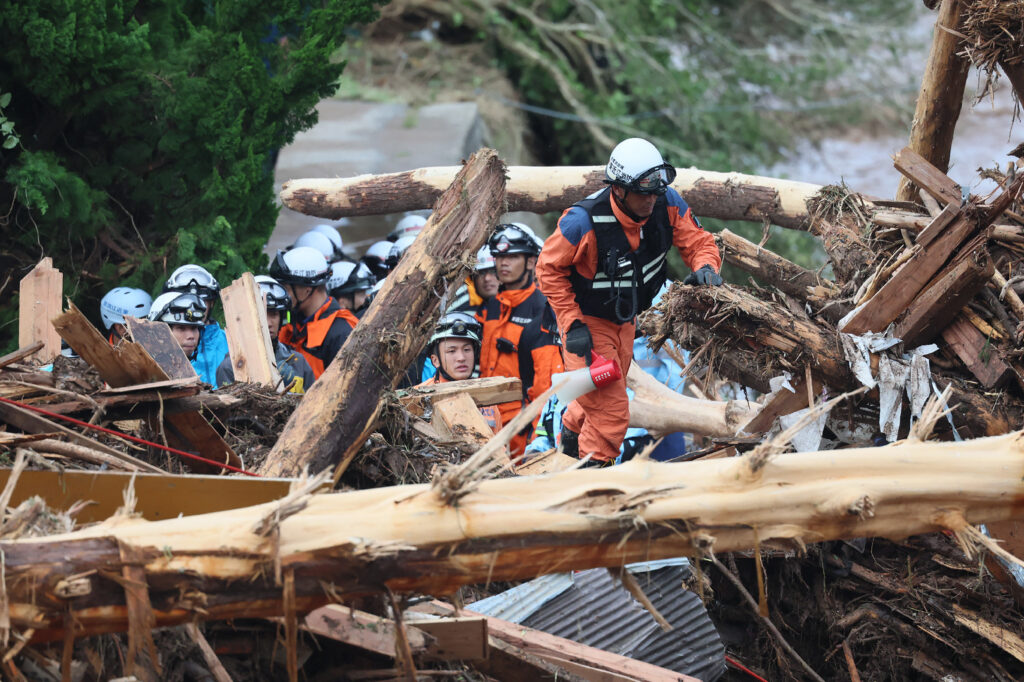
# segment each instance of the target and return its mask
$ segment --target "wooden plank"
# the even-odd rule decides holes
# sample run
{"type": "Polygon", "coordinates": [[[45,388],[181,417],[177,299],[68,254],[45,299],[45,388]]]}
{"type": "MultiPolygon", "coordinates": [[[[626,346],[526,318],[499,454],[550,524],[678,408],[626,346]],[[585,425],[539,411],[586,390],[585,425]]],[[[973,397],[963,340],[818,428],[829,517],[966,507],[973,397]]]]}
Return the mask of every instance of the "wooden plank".
{"type": "MultiPolygon", "coordinates": [[[[314,634],[328,638],[390,657],[396,657],[396,626],[394,621],[338,604],[332,604],[317,609],[306,615],[302,629],[314,634]]],[[[410,647],[415,655],[426,651],[432,639],[423,632],[414,627],[407,626],[406,631],[410,647]]]]}
{"type": "Polygon", "coordinates": [[[103,380],[112,387],[120,387],[156,381],[164,381],[168,379],[166,374],[155,361],[147,355],[141,347],[134,343],[124,342],[113,348],[108,342],[74,304],[69,302],[68,310],[54,319],[53,325],[61,336],[77,354],[97,370],[103,380]]]}
{"type": "Polygon", "coordinates": [[[928,225],[917,234],[915,241],[918,245],[925,247],[943,232],[952,222],[958,214],[960,208],[958,204],[949,204],[936,216],[931,221],[928,225]]]}
{"type": "Polygon", "coordinates": [[[493,637],[489,637],[489,655],[486,661],[477,662],[474,667],[494,679],[503,682],[537,682],[550,680],[554,682],[585,682],[585,679],[538,656],[533,655],[493,637]]]}
{"type": "Polygon", "coordinates": [[[142,347],[156,362],[163,370],[169,379],[187,379],[198,376],[196,372],[169,327],[166,323],[140,319],[132,317],[125,317],[129,332],[133,341],[142,347]]]}
{"type": "Polygon", "coordinates": [[[739,429],[739,433],[745,433],[750,435],[768,432],[778,416],[784,416],[808,407],[808,395],[820,395],[824,385],[817,379],[812,376],[812,386],[809,392],[804,377],[790,381],[795,391],[782,390],[765,403],[753,418],[744,426],[739,429]]]}
{"type": "Polygon", "coordinates": [[[958,207],[961,203],[962,197],[960,185],[950,178],[941,170],[928,161],[922,156],[909,147],[905,147],[894,156],[894,166],[904,176],[920,188],[926,191],[944,206],[952,204],[958,207]]]}
{"type": "Polygon", "coordinates": [[[952,254],[975,229],[974,221],[962,213],[960,217],[925,247],[914,245],[912,254],[892,275],[879,291],[861,307],[840,331],[856,334],[883,330],[905,310],[922,289],[940,269],[952,254]]]}
{"type": "MultiPolygon", "coordinates": [[[[33,496],[42,497],[50,508],[64,510],[83,500],[91,501],[75,516],[80,524],[103,521],[112,516],[123,503],[123,492],[133,480],[136,497],[136,511],[146,520],[155,521],[228,510],[275,501],[288,494],[292,479],[257,478],[245,476],[228,477],[195,475],[173,475],[165,473],[132,473],[109,471],[67,471],[25,470],[20,476],[11,499],[13,507],[33,496]]],[[[11,469],[0,469],[0,490],[6,485],[11,473],[11,469]]]]}
{"type": "Polygon", "coordinates": [[[19,349],[0,357],[0,369],[11,364],[19,362],[39,351],[43,349],[45,344],[41,341],[37,341],[27,346],[19,349]]]}
{"type": "Polygon", "coordinates": [[[45,409],[56,414],[70,414],[94,410],[96,403],[106,410],[121,406],[132,408],[139,407],[151,402],[162,402],[167,401],[164,406],[165,413],[171,409],[171,402],[184,398],[195,396],[200,393],[200,386],[195,385],[176,388],[135,393],[103,395],[99,393],[94,395],[91,402],[85,399],[75,400],[59,403],[47,403],[45,409]]]}
{"type": "Polygon", "coordinates": [[[50,363],[60,352],[62,341],[50,321],[61,312],[63,277],[61,272],[53,267],[51,258],[45,257],[20,281],[19,296],[19,347],[25,347],[41,341],[44,347],[28,356],[27,360],[40,364],[50,363]]]}
{"type": "Polygon", "coordinates": [[[894,335],[903,340],[907,347],[912,347],[929,341],[941,332],[958,313],[987,283],[994,271],[994,265],[984,244],[986,240],[982,234],[963,250],[961,255],[936,276],[912,302],[906,313],[895,326],[894,335]]]}
{"type": "Polygon", "coordinates": [[[486,659],[488,655],[488,631],[486,618],[466,617],[429,619],[421,618],[413,620],[406,618],[407,625],[426,633],[435,639],[427,646],[426,657],[447,660],[477,661],[486,659]]]}
{"type": "MultiPolygon", "coordinates": [[[[237,468],[242,468],[242,462],[237,455],[210,424],[203,415],[197,412],[182,412],[170,414],[165,413],[166,435],[171,446],[183,450],[193,452],[213,461],[230,465],[237,468]]],[[[192,460],[182,460],[192,471],[215,473],[221,469],[192,460]]]]}
{"type": "Polygon", "coordinates": [[[198,375],[194,374],[190,377],[135,384],[116,388],[107,388],[99,392],[97,395],[112,394],[122,394],[136,392],[148,392],[156,389],[169,388],[198,387],[200,382],[198,375]]]}
{"type": "Polygon", "coordinates": [[[110,447],[99,441],[85,436],[43,416],[22,407],[0,402],[0,419],[26,432],[35,433],[59,433],[69,441],[100,452],[104,454],[143,470],[155,473],[164,473],[161,469],[110,447]]]}
{"type": "MultiPolygon", "coordinates": [[[[543,657],[548,656],[645,682],[700,682],[695,678],[647,663],[585,645],[517,624],[462,609],[457,615],[486,618],[490,635],[529,653],[543,657]]],[[[441,615],[455,614],[455,607],[435,600],[429,604],[434,613],[441,615]]],[[[582,670],[575,670],[576,675],[582,670]]]]}
{"type": "Polygon", "coordinates": [[[245,273],[220,292],[225,313],[226,333],[235,381],[257,383],[273,387],[279,386],[280,382],[266,316],[266,307],[260,289],[251,273],[245,273]]]}
{"type": "Polygon", "coordinates": [[[521,379],[517,378],[503,377],[487,377],[434,384],[402,390],[396,393],[405,407],[413,411],[418,410],[417,414],[422,414],[422,400],[427,399],[435,399],[460,393],[465,393],[472,397],[478,406],[487,406],[522,399],[521,379]]]}
{"type": "Polygon", "coordinates": [[[1001,387],[1013,377],[1015,371],[1000,357],[997,347],[992,344],[963,316],[959,314],[942,332],[943,339],[985,388],[994,389],[1001,387]]]}
{"type": "Polygon", "coordinates": [[[474,400],[467,393],[458,393],[439,399],[435,398],[432,405],[433,409],[432,423],[436,426],[439,420],[446,430],[455,439],[480,447],[487,443],[494,435],[494,431],[481,414],[474,400]]]}

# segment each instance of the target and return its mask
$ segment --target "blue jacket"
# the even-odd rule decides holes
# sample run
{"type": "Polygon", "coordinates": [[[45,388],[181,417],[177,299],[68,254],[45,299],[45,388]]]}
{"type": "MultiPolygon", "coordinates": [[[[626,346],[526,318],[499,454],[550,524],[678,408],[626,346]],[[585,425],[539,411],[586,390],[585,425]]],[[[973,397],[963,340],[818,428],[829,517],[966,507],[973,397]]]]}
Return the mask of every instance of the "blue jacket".
{"type": "Polygon", "coordinates": [[[215,321],[204,326],[195,355],[189,360],[202,381],[218,389],[218,384],[216,376],[217,369],[228,354],[228,345],[225,332],[215,321]]]}

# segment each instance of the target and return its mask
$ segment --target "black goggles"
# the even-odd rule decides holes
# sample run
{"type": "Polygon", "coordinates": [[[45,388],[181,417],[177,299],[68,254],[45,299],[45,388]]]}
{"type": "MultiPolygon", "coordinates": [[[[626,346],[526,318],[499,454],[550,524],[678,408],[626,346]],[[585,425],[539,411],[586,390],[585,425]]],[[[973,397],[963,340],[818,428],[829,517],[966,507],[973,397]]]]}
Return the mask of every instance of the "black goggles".
{"type": "Polygon", "coordinates": [[[669,164],[663,164],[649,170],[629,184],[628,189],[636,193],[645,194],[663,195],[674,180],[676,176],[676,169],[669,164]]]}
{"type": "Polygon", "coordinates": [[[202,300],[193,295],[190,300],[179,302],[180,298],[168,304],[164,314],[169,315],[177,322],[192,323],[202,323],[206,314],[206,307],[202,300]]]}
{"type": "Polygon", "coordinates": [[[462,320],[454,320],[456,321],[444,322],[439,323],[435,333],[450,333],[459,337],[466,337],[473,336],[480,339],[482,331],[481,324],[474,322],[470,322],[462,320]]]}

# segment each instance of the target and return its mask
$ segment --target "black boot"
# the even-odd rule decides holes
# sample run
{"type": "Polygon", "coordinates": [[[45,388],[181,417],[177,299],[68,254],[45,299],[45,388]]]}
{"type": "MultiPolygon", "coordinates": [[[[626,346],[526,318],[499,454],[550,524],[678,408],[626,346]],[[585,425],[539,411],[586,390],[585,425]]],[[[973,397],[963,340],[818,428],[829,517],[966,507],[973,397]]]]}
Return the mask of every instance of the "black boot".
{"type": "Polygon", "coordinates": [[[561,446],[564,454],[574,458],[579,458],[579,433],[571,430],[563,425],[561,439],[561,446]]]}

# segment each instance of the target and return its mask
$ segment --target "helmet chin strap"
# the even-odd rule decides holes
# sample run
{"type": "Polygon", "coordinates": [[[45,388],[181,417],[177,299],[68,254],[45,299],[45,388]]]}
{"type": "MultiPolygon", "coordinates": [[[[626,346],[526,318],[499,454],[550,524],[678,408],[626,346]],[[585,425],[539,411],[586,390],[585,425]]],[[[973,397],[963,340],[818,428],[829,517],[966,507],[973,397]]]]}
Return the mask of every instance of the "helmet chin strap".
{"type": "Polygon", "coordinates": [[[632,220],[639,223],[642,223],[647,219],[638,215],[632,211],[624,201],[625,196],[627,196],[629,192],[628,188],[623,187],[624,192],[623,199],[620,199],[613,189],[611,192],[612,197],[618,207],[632,220]]]}

